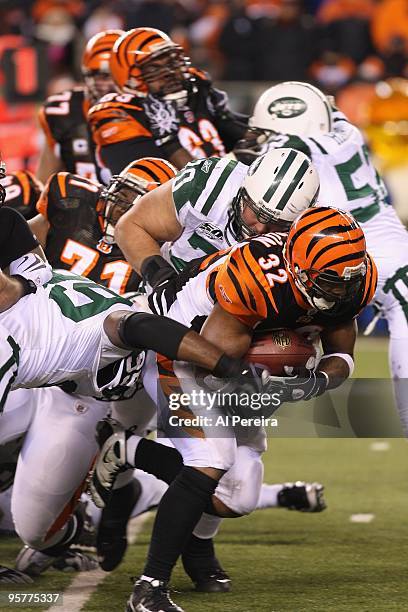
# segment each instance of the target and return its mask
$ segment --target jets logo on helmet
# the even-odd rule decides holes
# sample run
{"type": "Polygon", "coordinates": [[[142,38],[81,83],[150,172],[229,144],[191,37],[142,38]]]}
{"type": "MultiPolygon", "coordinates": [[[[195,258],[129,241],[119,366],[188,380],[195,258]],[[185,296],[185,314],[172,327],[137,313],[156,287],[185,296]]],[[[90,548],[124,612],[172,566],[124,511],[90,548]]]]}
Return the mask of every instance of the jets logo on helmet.
{"type": "Polygon", "coordinates": [[[307,83],[293,81],[289,81],[272,86],[261,95],[255,106],[253,114],[249,121],[249,126],[254,129],[306,137],[330,132],[332,128],[332,117],[331,108],[328,98],[317,88],[307,83]]]}
{"type": "Polygon", "coordinates": [[[304,113],[307,109],[307,104],[302,100],[298,98],[288,97],[283,97],[278,99],[271,102],[268,107],[269,114],[278,118],[287,118],[296,117],[304,113]]]}
{"type": "Polygon", "coordinates": [[[245,223],[242,214],[247,205],[254,213],[261,224],[277,223],[281,225],[283,231],[288,228],[297,216],[304,210],[314,204],[318,195],[320,183],[317,172],[311,161],[305,154],[290,148],[283,148],[270,151],[256,159],[249,168],[242,186],[233,203],[236,224],[238,224],[240,237],[248,237],[255,234],[245,223]]]}
{"type": "Polygon", "coordinates": [[[177,170],[171,163],[163,159],[151,157],[145,157],[130,163],[119,175],[113,176],[110,183],[102,192],[98,207],[98,212],[102,221],[104,233],[103,243],[110,245],[114,243],[114,228],[120,217],[143,195],[176,176],[177,170]]]}
{"type": "Polygon", "coordinates": [[[297,288],[312,307],[329,315],[338,315],[344,307],[358,295],[362,296],[362,307],[371,300],[376,287],[377,275],[375,264],[366,251],[366,245],[363,231],[355,219],[349,214],[330,207],[317,207],[303,212],[293,224],[289,232],[285,248],[285,262],[297,288]]]}

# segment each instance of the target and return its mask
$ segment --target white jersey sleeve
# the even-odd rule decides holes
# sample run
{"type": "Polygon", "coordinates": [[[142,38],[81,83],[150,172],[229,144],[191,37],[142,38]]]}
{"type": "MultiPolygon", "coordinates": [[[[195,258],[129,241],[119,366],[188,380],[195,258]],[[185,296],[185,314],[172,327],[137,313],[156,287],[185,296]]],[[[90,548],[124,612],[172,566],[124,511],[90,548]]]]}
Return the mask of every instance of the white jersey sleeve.
{"type": "Polygon", "coordinates": [[[183,228],[181,236],[173,243],[166,243],[161,250],[163,256],[174,265],[177,270],[182,270],[186,264],[194,259],[208,255],[227,247],[236,242],[236,238],[231,221],[231,205],[240,187],[247,172],[248,167],[237,161],[224,158],[209,158],[191,162],[178,174],[173,184],[173,196],[176,215],[183,228]]]}
{"type": "Polygon", "coordinates": [[[18,344],[5,327],[0,324],[0,331],[1,335],[0,346],[0,413],[3,412],[4,406],[17,374],[20,355],[20,348],[18,344]]]}
{"type": "Polygon", "coordinates": [[[367,146],[361,133],[354,125],[349,122],[343,113],[334,111],[334,127],[330,133],[304,138],[280,134],[273,138],[269,144],[272,148],[291,147],[304,152],[311,158],[318,171],[320,179],[320,190],[317,205],[324,206],[332,206],[352,213],[358,221],[364,222],[372,218],[380,210],[380,203],[386,199],[387,194],[385,186],[372,163],[367,146]]]}

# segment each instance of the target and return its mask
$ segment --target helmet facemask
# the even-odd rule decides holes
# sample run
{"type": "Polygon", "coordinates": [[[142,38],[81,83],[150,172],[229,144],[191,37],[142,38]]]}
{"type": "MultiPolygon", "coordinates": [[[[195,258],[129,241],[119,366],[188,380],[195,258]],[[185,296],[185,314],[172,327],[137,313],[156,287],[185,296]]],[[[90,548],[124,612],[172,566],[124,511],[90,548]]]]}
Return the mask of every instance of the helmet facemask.
{"type": "Polygon", "coordinates": [[[98,213],[102,219],[104,236],[103,239],[107,244],[115,244],[114,233],[116,224],[122,215],[126,213],[147,190],[135,178],[130,175],[123,176],[115,175],[107,187],[102,191],[98,208],[98,213]]]}
{"type": "Polygon", "coordinates": [[[366,272],[366,263],[363,262],[357,266],[345,268],[341,278],[336,271],[330,269],[321,271],[312,269],[308,270],[300,270],[296,264],[293,276],[296,285],[305,297],[310,305],[317,310],[329,316],[337,316],[355,297],[359,292],[362,286],[366,272]]]}
{"type": "Polygon", "coordinates": [[[83,77],[92,102],[95,103],[108,93],[115,91],[115,87],[109,70],[83,70],[83,77]]]}
{"type": "Polygon", "coordinates": [[[157,96],[166,100],[174,100],[181,105],[186,104],[189,88],[189,82],[191,79],[188,69],[191,61],[184,54],[182,47],[176,45],[172,45],[165,49],[161,49],[151,54],[144,62],[140,64],[140,70],[142,78],[148,89],[150,94],[157,96]],[[160,85],[156,86],[157,81],[161,81],[160,85]],[[166,60],[162,62],[159,60],[166,60]]]}
{"type": "Polygon", "coordinates": [[[258,232],[246,224],[243,218],[243,212],[247,206],[255,215],[258,222],[267,225],[276,224],[276,228],[270,228],[269,231],[276,231],[285,232],[289,230],[291,222],[279,219],[279,211],[269,209],[265,204],[258,204],[251,199],[244,187],[241,187],[233,201],[232,205],[233,211],[233,220],[237,233],[237,239],[247,239],[252,237],[258,235],[258,232]]]}

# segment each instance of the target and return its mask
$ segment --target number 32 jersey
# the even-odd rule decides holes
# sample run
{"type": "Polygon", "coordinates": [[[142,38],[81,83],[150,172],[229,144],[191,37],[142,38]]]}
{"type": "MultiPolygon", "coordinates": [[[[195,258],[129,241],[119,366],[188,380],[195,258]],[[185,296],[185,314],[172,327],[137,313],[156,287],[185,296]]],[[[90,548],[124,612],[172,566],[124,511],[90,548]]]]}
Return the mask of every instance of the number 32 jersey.
{"type": "Polygon", "coordinates": [[[47,257],[54,268],[63,268],[80,275],[88,277],[95,282],[99,283],[120,294],[138,290],[140,278],[126,261],[122,252],[116,244],[109,245],[103,241],[103,233],[100,218],[97,212],[97,206],[101,191],[101,186],[77,175],[63,172],[52,175],[37,205],[37,211],[47,219],[50,225],[45,248],[47,257]]]}
{"type": "Polygon", "coordinates": [[[368,255],[367,272],[364,283],[355,297],[338,316],[334,317],[312,308],[295,285],[285,266],[283,255],[286,234],[272,233],[260,236],[234,246],[227,253],[224,251],[208,257],[200,262],[194,262],[180,274],[178,279],[179,287],[175,300],[168,312],[168,316],[187,325],[194,324],[196,317],[207,317],[216,303],[249,328],[259,327],[263,329],[290,328],[294,329],[311,324],[322,328],[337,325],[351,320],[371,301],[376,287],[377,273],[372,258],[368,255]]]}

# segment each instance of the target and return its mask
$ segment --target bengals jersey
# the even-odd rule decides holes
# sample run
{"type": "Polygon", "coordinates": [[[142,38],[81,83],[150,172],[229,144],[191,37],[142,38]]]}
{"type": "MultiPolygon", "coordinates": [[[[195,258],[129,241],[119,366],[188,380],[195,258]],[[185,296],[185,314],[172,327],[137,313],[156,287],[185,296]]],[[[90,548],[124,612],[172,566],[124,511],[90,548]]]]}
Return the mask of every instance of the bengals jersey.
{"type": "MultiPolygon", "coordinates": [[[[163,157],[165,153],[156,143],[149,126],[153,120],[150,108],[145,107],[143,98],[129,94],[118,94],[110,93],[103,97],[100,102],[91,108],[88,116],[93,136],[98,152],[98,159],[116,175],[128,164],[135,159],[146,156],[163,157]]],[[[214,89],[203,73],[194,70],[195,81],[192,90],[189,94],[185,108],[179,111],[180,122],[178,136],[181,145],[196,159],[214,156],[221,157],[225,155],[226,149],[230,149],[245,131],[244,124],[227,107],[226,97],[224,93],[214,89]]],[[[157,115],[162,120],[159,124],[166,132],[166,123],[173,121],[170,113],[157,111],[157,115]]]]}
{"type": "Polygon", "coordinates": [[[39,117],[41,126],[45,134],[49,146],[61,160],[66,171],[97,181],[97,175],[94,146],[88,128],[87,115],[89,108],[89,101],[84,87],[77,87],[59,94],[49,96],[40,110],[39,117]]]}
{"type": "Polygon", "coordinates": [[[5,205],[14,209],[21,213],[27,220],[32,218],[37,214],[36,205],[41,193],[43,186],[29,171],[24,170],[11,173],[5,176],[0,182],[6,190],[5,205]]]}
{"type": "Polygon", "coordinates": [[[223,251],[193,263],[179,275],[176,298],[168,312],[168,316],[188,325],[196,326],[196,322],[209,315],[215,303],[250,328],[264,329],[285,328],[295,329],[307,325],[314,325],[322,328],[335,326],[351,320],[371,301],[375,291],[377,280],[377,273],[375,265],[369,255],[365,280],[356,296],[344,308],[343,312],[334,317],[312,308],[295,285],[285,266],[283,256],[286,234],[280,233],[269,233],[238,244],[227,251],[223,251]]]}
{"type": "Polygon", "coordinates": [[[54,268],[64,268],[99,283],[120,294],[137,290],[140,279],[127,262],[117,244],[109,245],[103,241],[103,233],[99,215],[96,210],[102,187],[89,180],[70,173],[61,172],[53,175],[49,180],[37,206],[37,211],[47,218],[50,225],[45,251],[49,261],[54,268]]]}

